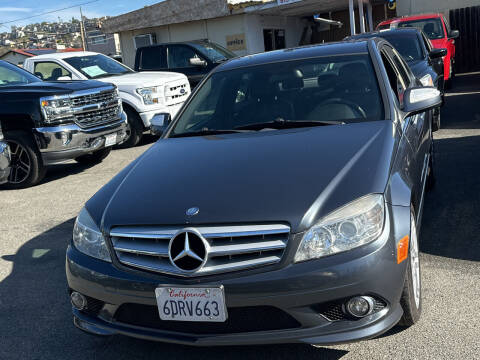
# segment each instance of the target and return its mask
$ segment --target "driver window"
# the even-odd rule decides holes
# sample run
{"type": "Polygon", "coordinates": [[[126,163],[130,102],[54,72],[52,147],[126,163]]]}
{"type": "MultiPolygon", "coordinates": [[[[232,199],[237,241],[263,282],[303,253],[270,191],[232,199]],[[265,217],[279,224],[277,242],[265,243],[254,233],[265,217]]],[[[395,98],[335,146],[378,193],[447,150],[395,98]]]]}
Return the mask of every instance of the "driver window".
{"type": "Polygon", "coordinates": [[[189,68],[196,67],[191,63],[197,61],[197,63],[202,60],[199,56],[194,50],[187,46],[179,45],[169,46],[167,52],[168,50],[168,68],[189,68]]]}
{"type": "Polygon", "coordinates": [[[36,62],[34,66],[34,74],[40,78],[45,81],[54,81],[58,80],[58,78],[66,76],[72,78],[72,74],[67,70],[65,68],[54,62],[36,62]]]}
{"type": "Polygon", "coordinates": [[[394,93],[398,104],[403,105],[403,95],[406,88],[404,81],[401,78],[393,63],[388,55],[387,55],[385,50],[382,50],[381,55],[388,77],[390,84],[391,88],[394,93]]]}

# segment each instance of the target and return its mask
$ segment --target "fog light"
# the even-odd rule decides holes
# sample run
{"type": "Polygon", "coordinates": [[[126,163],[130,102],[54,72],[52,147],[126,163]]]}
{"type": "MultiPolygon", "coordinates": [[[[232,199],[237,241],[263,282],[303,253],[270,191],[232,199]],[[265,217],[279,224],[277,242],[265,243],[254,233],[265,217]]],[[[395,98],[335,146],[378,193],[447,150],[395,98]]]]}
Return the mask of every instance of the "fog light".
{"type": "Polygon", "coordinates": [[[87,304],[87,299],[83,295],[75,291],[71,293],[71,302],[73,306],[74,307],[78,310],[83,310],[86,308],[87,304]]]}
{"type": "Polygon", "coordinates": [[[346,304],[346,309],[349,314],[355,317],[361,318],[366,316],[373,312],[374,306],[374,301],[372,297],[366,296],[358,296],[350,299],[346,304]]]}

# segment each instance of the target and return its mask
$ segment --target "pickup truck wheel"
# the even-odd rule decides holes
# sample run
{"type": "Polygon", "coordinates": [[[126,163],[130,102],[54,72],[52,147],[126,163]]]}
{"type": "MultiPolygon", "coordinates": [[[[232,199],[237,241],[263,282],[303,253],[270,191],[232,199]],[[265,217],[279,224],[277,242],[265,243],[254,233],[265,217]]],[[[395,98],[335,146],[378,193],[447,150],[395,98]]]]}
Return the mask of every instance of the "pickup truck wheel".
{"type": "Polygon", "coordinates": [[[75,159],[78,163],[85,165],[93,165],[97,164],[101,162],[109,155],[111,151],[111,147],[108,147],[94,152],[90,154],[83,155],[75,159]]]}
{"type": "Polygon", "coordinates": [[[141,119],[137,113],[133,110],[129,108],[125,108],[124,110],[127,116],[127,136],[125,141],[121,144],[116,147],[122,149],[129,148],[137,145],[140,141],[143,135],[143,124],[141,119]]]}
{"type": "Polygon", "coordinates": [[[411,215],[410,234],[408,252],[409,250],[409,255],[407,261],[406,273],[402,295],[400,303],[404,312],[399,324],[403,326],[413,326],[420,318],[422,307],[421,280],[419,250],[416,223],[414,211],[412,206],[411,211],[411,215]]]}
{"type": "Polygon", "coordinates": [[[10,147],[11,153],[11,172],[5,187],[11,189],[17,189],[30,187],[39,183],[44,177],[46,173],[46,168],[43,164],[43,160],[31,134],[24,131],[9,131],[4,134],[6,140],[10,147]]]}

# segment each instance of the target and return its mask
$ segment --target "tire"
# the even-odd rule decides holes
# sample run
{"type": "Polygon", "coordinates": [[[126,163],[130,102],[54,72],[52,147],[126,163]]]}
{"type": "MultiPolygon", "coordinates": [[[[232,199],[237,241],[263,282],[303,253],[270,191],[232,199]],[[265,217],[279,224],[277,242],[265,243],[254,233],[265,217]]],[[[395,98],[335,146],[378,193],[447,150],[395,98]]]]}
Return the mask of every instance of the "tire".
{"type": "Polygon", "coordinates": [[[411,217],[409,247],[409,255],[407,261],[406,273],[403,291],[400,303],[404,313],[399,323],[402,326],[412,326],[420,319],[422,307],[421,278],[419,255],[419,251],[416,224],[414,211],[412,206],[411,211],[411,217]]]}
{"type": "Polygon", "coordinates": [[[139,115],[133,110],[129,108],[125,108],[124,110],[127,116],[127,137],[125,141],[121,144],[115,147],[121,149],[133,147],[139,143],[142,138],[143,134],[143,124],[141,119],[139,115]]]}
{"type": "Polygon", "coordinates": [[[81,156],[75,159],[78,163],[85,165],[94,165],[102,162],[110,153],[112,148],[111,147],[107,147],[107,148],[102,149],[92,153],[81,156]]]}
{"type": "Polygon", "coordinates": [[[35,142],[31,133],[24,131],[14,130],[16,131],[6,131],[4,134],[5,139],[10,146],[11,154],[11,172],[7,182],[3,187],[10,189],[16,189],[27,188],[38,184],[44,177],[46,173],[46,167],[44,166],[41,154],[35,142]]]}
{"type": "Polygon", "coordinates": [[[439,130],[441,126],[441,112],[440,108],[436,108],[438,109],[434,109],[434,113],[432,121],[432,131],[435,132],[439,130]]]}

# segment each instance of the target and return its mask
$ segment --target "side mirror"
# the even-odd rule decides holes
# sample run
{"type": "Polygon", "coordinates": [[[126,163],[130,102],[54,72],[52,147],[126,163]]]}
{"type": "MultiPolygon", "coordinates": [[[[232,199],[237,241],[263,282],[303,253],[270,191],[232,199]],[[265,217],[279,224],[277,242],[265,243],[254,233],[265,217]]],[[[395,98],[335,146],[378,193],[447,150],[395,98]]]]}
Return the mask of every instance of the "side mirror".
{"type": "Polygon", "coordinates": [[[455,39],[459,37],[460,35],[460,34],[459,30],[451,30],[449,34],[448,35],[449,39],[455,39]]]}
{"type": "Polygon", "coordinates": [[[190,58],[189,61],[190,65],[194,66],[203,67],[207,66],[207,62],[206,61],[201,59],[197,57],[192,57],[194,58],[190,58]]]}
{"type": "Polygon", "coordinates": [[[404,102],[403,111],[408,115],[413,115],[419,113],[441,106],[442,102],[441,94],[439,90],[433,87],[414,87],[406,90],[404,94],[404,102]]]}
{"type": "Polygon", "coordinates": [[[162,134],[171,122],[171,115],[168,113],[161,113],[154,116],[151,121],[151,133],[154,135],[158,136],[162,135],[162,134]]]}
{"type": "Polygon", "coordinates": [[[57,81],[70,81],[73,79],[69,76],[62,76],[58,78],[57,77],[57,81]]]}
{"type": "Polygon", "coordinates": [[[430,59],[434,59],[446,56],[447,54],[447,49],[443,48],[438,48],[436,49],[432,49],[429,54],[430,59]]]}

